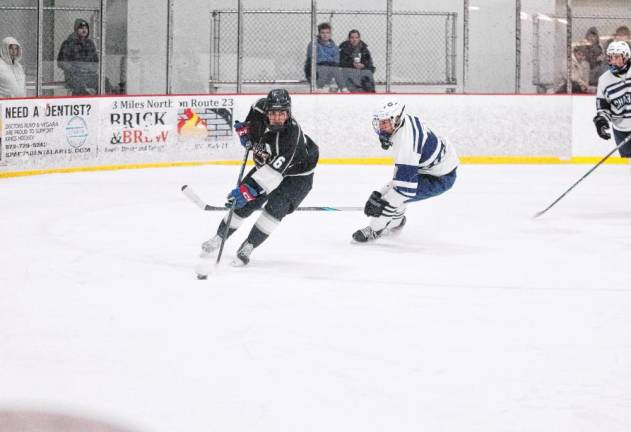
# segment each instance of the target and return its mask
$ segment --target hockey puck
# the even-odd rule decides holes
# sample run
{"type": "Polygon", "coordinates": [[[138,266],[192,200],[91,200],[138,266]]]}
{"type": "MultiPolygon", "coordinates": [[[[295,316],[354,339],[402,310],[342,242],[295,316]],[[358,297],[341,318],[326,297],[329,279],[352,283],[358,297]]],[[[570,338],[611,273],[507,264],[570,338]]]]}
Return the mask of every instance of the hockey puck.
{"type": "Polygon", "coordinates": [[[197,279],[200,280],[207,280],[208,276],[206,275],[201,274],[197,274],[197,279]]]}

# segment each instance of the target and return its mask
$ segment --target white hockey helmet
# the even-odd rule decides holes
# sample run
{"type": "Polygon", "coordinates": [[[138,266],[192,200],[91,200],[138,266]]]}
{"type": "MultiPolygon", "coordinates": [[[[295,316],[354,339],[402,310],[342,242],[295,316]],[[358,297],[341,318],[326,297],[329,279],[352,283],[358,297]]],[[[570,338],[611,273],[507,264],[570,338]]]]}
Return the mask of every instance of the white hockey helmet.
{"type": "Polygon", "coordinates": [[[384,135],[383,131],[380,130],[379,123],[383,120],[390,120],[393,131],[388,135],[391,136],[402,126],[404,118],[403,117],[405,106],[394,100],[386,100],[374,113],[372,122],[373,128],[378,135],[384,135]]]}
{"type": "Polygon", "coordinates": [[[622,67],[615,66],[610,64],[610,70],[614,73],[619,73],[628,68],[629,62],[631,58],[631,50],[627,42],[623,41],[612,41],[607,48],[606,52],[608,59],[613,55],[619,55],[623,58],[624,64],[622,67]]]}

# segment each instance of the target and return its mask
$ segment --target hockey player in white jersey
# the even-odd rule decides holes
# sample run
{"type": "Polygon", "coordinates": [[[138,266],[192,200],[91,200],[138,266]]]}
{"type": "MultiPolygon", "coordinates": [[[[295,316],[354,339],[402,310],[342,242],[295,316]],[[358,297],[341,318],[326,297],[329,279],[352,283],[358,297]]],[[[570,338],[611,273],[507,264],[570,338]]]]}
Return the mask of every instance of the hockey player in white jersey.
{"type": "Polygon", "coordinates": [[[406,222],[405,211],[407,203],[426,199],[443,193],[452,187],[456,178],[456,172],[459,162],[456,152],[446,139],[438,136],[427,127],[419,117],[405,113],[405,106],[398,102],[391,100],[378,109],[373,116],[373,127],[378,136],[384,150],[393,149],[395,167],[392,180],[379,191],[373,191],[365,205],[364,212],[369,218],[369,225],[353,233],[352,238],[357,242],[368,242],[402,229],[406,222]]]}
{"type": "MultiPolygon", "coordinates": [[[[607,140],[611,138],[611,134],[607,131],[611,124],[615,140],[618,146],[631,132],[631,50],[626,41],[614,41],[609,44],[606,52],[609,62],[609,69],[600,76],[598,83],[596,101],[596,109],[597,113],[593,120],[598,134],[603,139],[607,140]]],[[[622,146],[618,151],[623,158],[631,158],[631,142],[622,146]]]]}

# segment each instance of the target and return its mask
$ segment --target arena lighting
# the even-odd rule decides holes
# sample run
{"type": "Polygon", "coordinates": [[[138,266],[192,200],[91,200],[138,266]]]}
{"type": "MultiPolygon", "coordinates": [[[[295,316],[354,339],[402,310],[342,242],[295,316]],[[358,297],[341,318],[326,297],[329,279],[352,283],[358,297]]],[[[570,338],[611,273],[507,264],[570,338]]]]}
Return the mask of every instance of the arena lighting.
{"type": "Polygon", "coordinates": [[[546,21],[552,21],[554,20],[550,17],[544,14],[538,14],[538,18],[541,20],[546,21]]]}
{"type": "Polygon", "coordinates": [[[524,12],[520,12],[520,19],[523,20],[529,20],[530,18],[528,13],[524,12]]]}
{"type": "Polygon", "coordinates": [[[476,6],[469,6],[468,10],[469,9],[471,11],[476,11],[480,10],[480,7],[476,6]]]}
{"type": "Polygon", "coordinates": [[[558,22],[563,24],[566,25],[568,24],[567,20],[562,18],[557,18],[557,20],[558,22]]]}

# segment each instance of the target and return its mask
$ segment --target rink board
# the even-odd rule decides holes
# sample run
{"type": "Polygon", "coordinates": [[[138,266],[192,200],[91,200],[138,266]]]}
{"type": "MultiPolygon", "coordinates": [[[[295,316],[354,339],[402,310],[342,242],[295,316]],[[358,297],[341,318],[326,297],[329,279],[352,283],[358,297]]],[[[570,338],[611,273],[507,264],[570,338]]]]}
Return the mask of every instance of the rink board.
{"type": "MultiPolygon", "coordinates": [[[[242,160],[243,150],[232,132],[233,121],[244,119],[250,107],[261,95],[189,95],[185,96],[138,96],[83,98],[21,99],[0,101],[1,140],[0,147],[0,177],[47,173],[195,165],[202,164],[236,164],[242,160]]],[[[406,105],[406,112],[419,115],[431,129],[454,144],[463,163],[596,163],[613,143],[600,140],[592,129],[593,97],[574,96],[406,94],[392,96],[406,105]]],[[[303,128],[319,145],[322,164],[391,164],[391,159],[380,148],[371,125],[371,113],[388,95],[293,95],[293,113],[303,128]]],[[[610,163],[624,163],[620,158],[612,157],[610,163]]]]}

